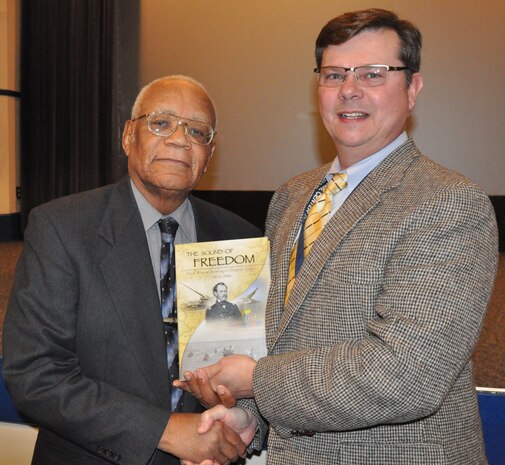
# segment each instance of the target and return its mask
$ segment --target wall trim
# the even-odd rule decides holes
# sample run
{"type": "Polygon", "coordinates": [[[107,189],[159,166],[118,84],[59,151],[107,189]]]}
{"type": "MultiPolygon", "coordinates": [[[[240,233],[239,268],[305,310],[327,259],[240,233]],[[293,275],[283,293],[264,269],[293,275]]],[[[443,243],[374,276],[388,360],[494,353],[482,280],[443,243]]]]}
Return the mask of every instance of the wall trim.
{"type": "MultiPolygon", "coordinates": [[[[196,190],[193,195],[221,206],[241,216],[256,226],[263,230],[269,203],[274,191],[248,191],[196,190]]],[[[11,214],[0,215],[0,242],[16,241],[22,239],[21,224],[21,217],[20,213],[15,213],[11,214]]],[[[496,213],[499,235],[499,248],[500,252],[505,252],[505,196],[489,196],[496,213]]]]}
{"type": "Polygon", "coordinates": [[[21,97],[21,93],[19,91],[15,91],[6,89],[0,89],[0,96],[6,96],[19,98],[21,97]]]}

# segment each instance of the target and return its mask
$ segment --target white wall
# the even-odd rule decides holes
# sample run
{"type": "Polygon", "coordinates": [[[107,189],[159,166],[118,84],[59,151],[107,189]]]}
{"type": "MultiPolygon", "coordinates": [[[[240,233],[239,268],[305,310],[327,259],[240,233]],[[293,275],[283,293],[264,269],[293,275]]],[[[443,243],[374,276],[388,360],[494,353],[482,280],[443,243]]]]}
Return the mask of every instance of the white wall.
{"type": "Polygon", "coordinates": [[[412,134],[423,151],[446,166],[459,170],[480,184],[490,195],[505,195],[505,158],[502,154],[505,143],[505,94],[503,80],[505,76],[505,3],[499,0],[416,0],[405,2],[378,0],[374,2],[353,0],[189,0],[141,0],[141,29],[140,84],[164,75],[178,73],[191,75],[205,84],[219,109],[218,146],[212,166],[199,187],[205,189],[242,190],[274,190],[283,180],[334,158],[334,150],[319,121],[315,96],[313,47],[319,31],[328,20],[342,12],[375,6],[393,10],[417,24],[424,36],[422,72],[426,83],[414,112],[412,134]]]}

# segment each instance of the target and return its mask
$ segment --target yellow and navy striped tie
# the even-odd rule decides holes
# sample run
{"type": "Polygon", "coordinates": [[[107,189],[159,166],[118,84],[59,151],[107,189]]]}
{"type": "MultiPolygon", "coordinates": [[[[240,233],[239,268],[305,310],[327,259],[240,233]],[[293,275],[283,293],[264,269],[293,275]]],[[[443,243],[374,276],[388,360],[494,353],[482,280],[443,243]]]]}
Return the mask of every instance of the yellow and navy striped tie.
{"type": "MultiPolygon", "coordinates": [[[[344,173],[336,173],[328,182],[320,195],[315,200],[313,204],[308,211],[304,225],[303,238],[303,257],[298,257],[299,264],[307,256],[313,245],[319,236],[326,223],[331,212],[333,195],[343,189],[347,186],[347,175],[344,173]]],[[[294,285],[297,269],[297,252],[299,248],[299,238],[294,245],[291,253],[286,292],[285,303],[287,304],[291,291],[294,285]]]]}

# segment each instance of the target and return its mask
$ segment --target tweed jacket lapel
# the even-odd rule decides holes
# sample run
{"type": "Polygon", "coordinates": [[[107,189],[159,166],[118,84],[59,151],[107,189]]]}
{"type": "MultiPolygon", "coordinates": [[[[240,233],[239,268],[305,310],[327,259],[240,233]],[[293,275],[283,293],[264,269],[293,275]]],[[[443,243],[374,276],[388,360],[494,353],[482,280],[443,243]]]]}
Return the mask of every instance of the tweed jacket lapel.
{"type": "MultiPolygon", "coordinates": [[[[272,249],[272,255],[278,255],[276,261],[280,262],[280,273],[274,273],[269,293],[269,301],[275,305],[267,305],[270,311],[267,311],[265,325],[267,347],[273,346],[276,334],[280,334],[280,330],[284,329],[290,318],[284,315],[284,302],[291,251],[302,223],[304,210],[313,192],[322,180],[330,166],[329,164],[301,176],[300,183],[296,183],[296,191],[282,208],[282,217],[273,218],[271,223],[278,224],[276,228],[279,232],[270,238],[272,249]]],[[[292,316],[293,308],[291,302],[288,306],[292,316]]],[[[276,201],[274,196],[272,204],[276,201]]],[[[273,268],[276,263],[272,263],[273,268]]]]}
{"type": "MultiPolygon", "coordinates": [[[[419,153],[413,142],[409,139],[406,143],[392,153],[369,174],[352,193],[329,221],[314,244],[309,254],[304,260],[291,293],[288,303],[284,309],[282,305],[273,306],[275,312],[269,317],[274,319],[267,322],[267,328],[271,323],[275,329],[267,332],[268,347],[271,350],[307,297],[311,289],[319,278],[330,256],[335,253],[339,253],[339,245],[342,240],[365,215],[373,213],[373,209],[381,200],[381,195],[385,192],[398,186],[402,179],[406,170],[413,160],[419,153]]],[[[303,210],[317,184],[311,177],[310,189],[293,202],[298,212],[286,239],[282,245],[282,263],[288,264],[292,245],[301,224],[303,210]]],[[[283,270],[283,280],[275,291],[278,295],[273,300],[279,302],[283,301],[286,286],[287,266],[283,270]]],[[[317,179],[321,180],[320,169],[314,171],[317,179]]],[[[323,174],[327,172],[328,165],[323,168],[323,174]]]]}
{"type": "Polygon", "coordinates": [[[121,322],[124,335],[130,342],[135,356],[132,362],[137,364],[140,373],[144,375],[161,402],[165,404],[170,387],[166,370],[165,347],[159,301],[151,264],[150,256],[141,218],[135,203],[128,176],[117,185],[111,197],[111,201],[103,219],[100,234],[111,247],[101,263],[101,270],[116,311],[121,322]]]}

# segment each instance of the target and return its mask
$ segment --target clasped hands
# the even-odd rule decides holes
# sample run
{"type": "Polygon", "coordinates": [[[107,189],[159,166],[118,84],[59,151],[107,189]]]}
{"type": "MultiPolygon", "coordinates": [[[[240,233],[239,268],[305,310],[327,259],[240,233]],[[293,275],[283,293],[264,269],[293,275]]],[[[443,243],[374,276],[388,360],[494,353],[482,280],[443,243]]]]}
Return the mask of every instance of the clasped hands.
{"type": "MultiPolygon", "coordinates": [[[[203,435],[212,430],[218,420],[239,435],[244,445],[248,445],[253,439],[256,428],[256,420],[250,412],[234,407],[237,399],[253,397],[252,379],[256,361],[250,357],[243,355],[231,355],[223,358],[215,364],[202,368],[197,369],[195,373],[189,372],[184,372],[184,380],[174,380],[174,386],[190,393],[204,406],[209,409],[202,414],[198,425],[197,432],[203,435]]],[[[215,457],[210,457],[199,464],[201,465],[216,465],[222,463],[215,457]]],[[[182,465],[192,465],[193,461],[181,460],[182,465]]]]}

